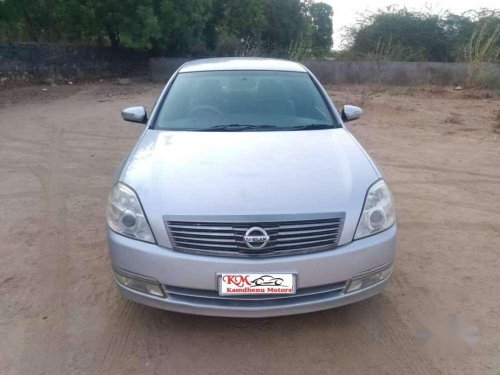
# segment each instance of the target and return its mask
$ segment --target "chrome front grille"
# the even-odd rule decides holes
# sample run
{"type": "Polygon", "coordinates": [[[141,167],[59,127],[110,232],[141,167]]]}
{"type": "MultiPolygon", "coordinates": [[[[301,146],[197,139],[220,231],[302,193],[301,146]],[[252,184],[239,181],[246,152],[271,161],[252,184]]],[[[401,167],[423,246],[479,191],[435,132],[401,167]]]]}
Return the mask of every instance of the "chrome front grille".
{"type": "Polygon", "coordinates": [[[293,215],[205,217],[165,216],[164,221],[175,251],[212,255],[249,257],[256,256],[272,256],[296,254],[332,249],[336,246],[340,237],[345,216],[342,212],[332,214],[293,215]],[[261,228],[268,236],[267,242],[262,246],[263,241],[257,244],[261,248],[255,248],[255,244],[249,243],[245,238],[248,230],[254,227],[261,228]]]}
{"type": "Polygon", "coordinates": [[[267,307],[286,306],[310,302],[317,302],[324,299],[330,299],[341,295],[345,286],[346,282],[339,282],[333,284],[303,288],[298,288],[296,294],[292,295],[249,295],[227,296],[220,296],[217,291],[185,288],[163,285],[167,294],[167,298],[177,302],[191,303],[194,304],[231,307],[267,307]]]}

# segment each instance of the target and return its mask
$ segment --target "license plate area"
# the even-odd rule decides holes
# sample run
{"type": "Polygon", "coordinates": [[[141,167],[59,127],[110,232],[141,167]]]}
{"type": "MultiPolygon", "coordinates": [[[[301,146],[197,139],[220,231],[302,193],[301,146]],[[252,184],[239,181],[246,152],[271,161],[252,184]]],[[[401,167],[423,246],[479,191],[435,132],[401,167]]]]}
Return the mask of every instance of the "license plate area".
{"type": "Polygon", "coordinates": [[[292,295],[296,293],[296,275],[292,273],[220,273],[218,276],[218,291],[220,296],[243,295],[292,295]]]}

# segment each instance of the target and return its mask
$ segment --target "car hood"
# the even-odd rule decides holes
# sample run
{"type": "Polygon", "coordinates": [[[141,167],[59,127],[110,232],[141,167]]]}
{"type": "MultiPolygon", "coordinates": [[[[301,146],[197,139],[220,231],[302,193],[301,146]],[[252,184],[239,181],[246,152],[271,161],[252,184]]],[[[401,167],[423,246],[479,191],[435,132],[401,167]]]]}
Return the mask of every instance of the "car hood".
{"type": "Polygon", "coordinates": [[[299,214],[344,212],[346,216],[339,245],[351,241],[359,218],[368,186],[381,177],[361,147],[349,132],[342,128],[322,130],[300,131],[221,132],[196,132],[147,130],[130,156],[121,175],[121,180],[136,191],[142,204],[158,243],[163,246],[171,247],[163,220],[163,215],[254,215],[299,214]]]}

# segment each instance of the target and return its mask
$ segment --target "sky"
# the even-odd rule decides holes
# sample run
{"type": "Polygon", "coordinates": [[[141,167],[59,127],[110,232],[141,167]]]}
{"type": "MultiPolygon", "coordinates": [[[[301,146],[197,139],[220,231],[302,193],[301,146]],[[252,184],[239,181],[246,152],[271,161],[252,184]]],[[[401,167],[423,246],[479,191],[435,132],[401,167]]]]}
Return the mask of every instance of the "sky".
{"type": "Polygon", "coordinates": [[[375,11],[378,9],[385,8],[390,5],[397,4],[401,7],[405,7],[412,10],[426,10],[430,9],[432,13],[440,13],[446,10],[459,14],[470,9],[476,9],[487,8],[496,9],[500,8],[500,0],[476,0],[472,1],[456,0],[443,0],[439,1],[433,0],[404,0],[400,1],[390,0],[316,0],[327,3],[332,6],[334,13],[333,19],[334,33],[334,49],[339,50],[341,46],[343,31],[345,27],[354,25],[359,17],[358,13],[363,13],[366,11],[375,11]]]}

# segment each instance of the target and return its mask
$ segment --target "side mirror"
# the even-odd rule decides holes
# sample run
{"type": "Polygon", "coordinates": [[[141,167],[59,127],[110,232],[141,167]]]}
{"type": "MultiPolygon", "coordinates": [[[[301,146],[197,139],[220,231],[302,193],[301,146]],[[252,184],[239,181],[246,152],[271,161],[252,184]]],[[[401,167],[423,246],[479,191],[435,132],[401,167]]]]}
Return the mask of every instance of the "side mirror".
{"type": "Polygon", "coordinates": [[[352,121],[360,118],[363,113],[362,109],[356,106],[348,105],[344,105],[342,109],[341,115],[344,122],[352,121]]]}
{"type": "Polygon", "coordinates": [[[123,109],[121,113],[123,119],[126,121],[134,122],[139,123],[146,124],[148,119],[147,115],[146,108],[142,106],[137,106],[139,107],[131,107],[123,109]]]}

